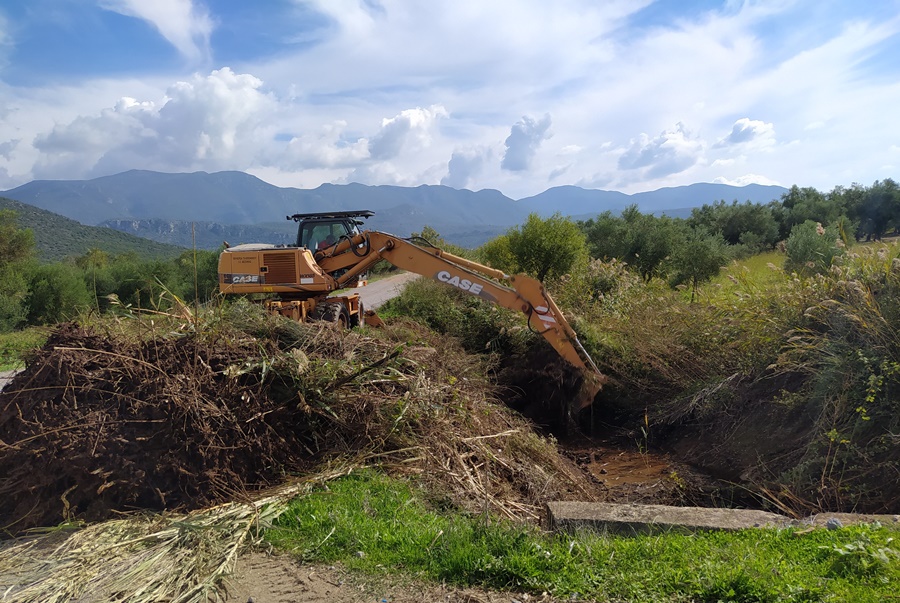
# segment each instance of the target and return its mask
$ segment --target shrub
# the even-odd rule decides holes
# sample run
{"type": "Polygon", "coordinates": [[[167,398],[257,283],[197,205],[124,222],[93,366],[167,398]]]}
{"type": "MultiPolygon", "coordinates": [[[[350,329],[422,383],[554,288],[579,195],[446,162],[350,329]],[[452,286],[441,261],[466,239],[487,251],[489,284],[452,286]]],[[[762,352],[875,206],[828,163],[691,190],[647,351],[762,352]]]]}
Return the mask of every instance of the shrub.
{"type": "Polygon", "coordinates": [[[89,292],[85,282],[77,268],[57,263],[35,267],[29,276],[29,291],[25,301],[28,322],[33,325],[52,324],[74,316],[82,308],[90,305],[92,296],[89,292]]]}
{"type": "Polygon", "coordinates": [[[825,273],[839,257],[843,256],[845,248],[838,229],[833,226],[823,228],[821,224],[809,220],[792,228],[791,233],[785,244],[787,256],[784,269],[789,272],[796,272],[802,275],[819,274],[825,273]]]}

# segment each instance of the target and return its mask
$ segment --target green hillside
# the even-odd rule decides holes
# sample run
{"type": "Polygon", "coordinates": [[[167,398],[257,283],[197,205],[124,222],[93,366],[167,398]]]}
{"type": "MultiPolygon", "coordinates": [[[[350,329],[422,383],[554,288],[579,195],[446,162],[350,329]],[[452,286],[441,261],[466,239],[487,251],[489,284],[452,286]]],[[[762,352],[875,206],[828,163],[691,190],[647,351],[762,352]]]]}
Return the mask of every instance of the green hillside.
{"type": "Polygon", "coordinates": [[[109,228],[88,226],[48,211],[0,196],[0,209],[10,209],[17,212],[19,227],[32,229],[39,258],[43,261],[59,261],[68,257],[82,255],[92,248],[98,248],[112,255],[133,252],[146,259],[159,259],[172,258],[183,252],[183,248],[156,242],[131,235],[109,228]]]}

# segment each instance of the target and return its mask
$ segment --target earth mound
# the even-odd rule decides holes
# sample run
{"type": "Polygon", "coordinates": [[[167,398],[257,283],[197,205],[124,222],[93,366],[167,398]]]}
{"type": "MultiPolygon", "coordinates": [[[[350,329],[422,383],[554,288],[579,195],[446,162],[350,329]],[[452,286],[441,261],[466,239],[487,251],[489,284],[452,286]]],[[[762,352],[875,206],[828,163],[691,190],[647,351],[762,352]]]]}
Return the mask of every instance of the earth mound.
{"type": "Polygon", "coordinates": [[[8,534],[69,520],[95,521],[133,510],[192,509],[240,498],[334,459],[351,457],[417,474],[451,492],[455,503],[481,510],[488,499],[501,513],[539,515],[542,503],[551,498],[596,499],[589,479],[556,451],[554,443],[536,434],[527,421],[498,402],[482,361],[464,353],[456,343],[403,320],[376,337],[259,316],[241,328],[180,331],[152,326],[152,333],[125,334],[105,326],[91,328],[72,323],[61,325],[0,395],[0,525],[8,534]]]}

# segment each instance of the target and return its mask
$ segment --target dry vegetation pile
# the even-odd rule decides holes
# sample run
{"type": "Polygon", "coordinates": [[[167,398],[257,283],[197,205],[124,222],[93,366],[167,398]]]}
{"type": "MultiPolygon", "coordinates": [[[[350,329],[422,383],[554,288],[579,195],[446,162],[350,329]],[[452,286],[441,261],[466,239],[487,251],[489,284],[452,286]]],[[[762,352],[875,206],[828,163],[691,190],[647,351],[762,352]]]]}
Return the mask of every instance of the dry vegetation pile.
{"type": "Polygon", "coordinates": [[[174,329],[141,318],[125,328],[116,323],[62,325],[0,396],[0,523],[9,534],[70,519],[94,521],[135,509],[190,509],[230,500],[284,481],[287,475],[319,470],[326,463],[339,461],[350,466],[373,464],[423,476],[465,507],[521,518],[538,516],[540,504],[550,498],[593,498],[590,484],[520,417],[497,402],[494,389],[484,378],[484,362],[463,353],[457,344],[403,320],[378,335],[340,332],[326,326],[304,325],[258,315],[253,307],[237,306],[215,326],[174,329]]]}

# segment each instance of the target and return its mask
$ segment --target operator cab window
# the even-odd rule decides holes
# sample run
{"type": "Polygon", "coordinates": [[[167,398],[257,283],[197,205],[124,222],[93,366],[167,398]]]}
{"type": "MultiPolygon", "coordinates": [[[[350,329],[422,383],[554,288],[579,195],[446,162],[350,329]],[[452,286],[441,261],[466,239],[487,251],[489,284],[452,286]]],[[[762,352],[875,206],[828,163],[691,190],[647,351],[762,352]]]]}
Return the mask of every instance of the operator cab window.
{"type": "Polygon", "coordinates": [[[314,252],[320,250],[325,249],[335,244],[344,236],[352,236],[358,233],[358,229],[355,226],[344,221],[332,222],[317,222],[303,223],[300,227],[298,242],[298,246],[307,248],[314,252]]]}

